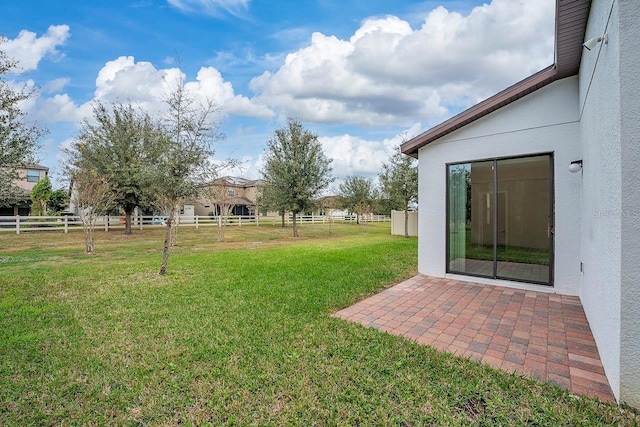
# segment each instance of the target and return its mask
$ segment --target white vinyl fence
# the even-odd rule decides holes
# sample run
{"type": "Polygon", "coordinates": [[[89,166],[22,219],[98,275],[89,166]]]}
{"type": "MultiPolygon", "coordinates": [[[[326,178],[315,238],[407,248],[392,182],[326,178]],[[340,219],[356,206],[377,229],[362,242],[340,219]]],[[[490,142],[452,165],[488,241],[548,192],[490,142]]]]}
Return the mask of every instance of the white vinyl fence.
{"type": "MultiPolygon", "coordinates": [[[[82,222],[79,216],[0,216],[0,232],[14,232],[18,234],[25,232],[46,231],[63,231],[67,233],[71,230],[82,230],[82,222]]],[[[276,225],[281,223],[282,217],[244,216],[181,216],[179,226],[193,226],[197,229],[201,226],[222,226],[223,222],[227,226],[270,225],[276,225]]],[[[356,216],[309,216],[297,216],[297,223],[328,224],[333,222],[356,222],[356,216]]],[[[166,217],[160,216],[132,216],[132,228],[143,229],[157,227],[162,227],[166,225],[166,217]]],[[[102,216],[97,219],[96,230],[103,230],[107,231],[125,228],[125,216],[102,216]]],[[[367,216],[366,221],[383,222],[390,222],[390,216],[367,216]]],[[[292,215],[285,215],[285,223],[291,226],[293,219],[292,215]]]]}
{"type": "MultiPolygon", "coordinates": [[[[397,211],[393,210],[391,217],[391,235],[405,235],[405,211],[397,211]]],[[[414,236],[414,237],[418,235],[418,211],[408,211],[408,236],[414,236]]]]}

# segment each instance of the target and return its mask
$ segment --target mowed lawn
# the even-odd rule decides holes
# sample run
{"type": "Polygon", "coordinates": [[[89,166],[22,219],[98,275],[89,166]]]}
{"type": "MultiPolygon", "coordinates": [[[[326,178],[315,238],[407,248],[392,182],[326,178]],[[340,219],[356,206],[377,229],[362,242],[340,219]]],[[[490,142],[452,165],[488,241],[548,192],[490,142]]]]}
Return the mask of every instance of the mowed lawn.
{"type": "Polygon", "coordinates": [[[290,238],[291,229],[268,226],[228,227],[224,244],[216,241],[216,228],[180,228],[179,247],[172,252],[166,277],[156,275],[161,259],[162,229],[135,231],[133,236],[123,236],[121,231],[97,232],[96,255],[83,255],[82,233],[35,232],[20,234],[0,233],[0,425],[399,425],[638,425],[638,418],[632,410],[572,395],[556,387],[495,370],[481,364],[439,352],[406,339],[331,317],[334,312],[416,273],[417,239],[389,236],[389,223],[359,227],[355,225],[302,225],[299,239],[290,238]]]}

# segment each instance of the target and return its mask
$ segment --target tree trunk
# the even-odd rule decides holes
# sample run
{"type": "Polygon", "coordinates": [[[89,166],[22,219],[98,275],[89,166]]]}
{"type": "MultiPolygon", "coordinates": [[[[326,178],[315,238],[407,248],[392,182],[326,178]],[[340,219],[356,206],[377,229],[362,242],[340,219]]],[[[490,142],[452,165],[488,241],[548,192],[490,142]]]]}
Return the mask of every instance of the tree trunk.
{"type": "Polygon", "coordinates": [[[91,217],[86,217],[86,211],[81,217],[83,227],[85,246],[85,252],[88,254],[94,254],[94,229],[95,219],[91,217]]]}
{"type": "Polygon", "coordinates": [[[173,208],[174,213],[173,218],[173,223],[172,230],[170,238],[170,245],[173,247],[178,246],[178,230],[181,217],[180,216],[180,212],[179,205],[173,208]]]}
{"type": "Polygon", "coordinates": [[[293,237],[300,237],[298,236],[297,221],[296,222],[297,213],[295,212],[293,212],[293,237]]]}
{"type": "Polygon", "coordinates": [[[93,227],[90,223],[85,229],[85,252],[89,254],[93,254],[94,252],[94,232],[93,227]]]}
{"type": "Polygon", "coordinates": [[[281,216],[282,220],[282,224],[281,227],[284,228],[285,226],[285,213],[284,210],[281,216]]]}
{"type": "Polygon", "coordinates": [[[408,228],[408,201],[405,200],[404,209],[404,213],[405,225],[404,235],[407,239],[409,237],[408,228]]]}
{"type": "Polygon", "coordinates": [[[125,214],[125,235],[131,235],[132,233],[132,214],[135,208],[135,206],[126,206],[124,210],[125,214]]]}
{"type": "Polygon", "coordinates": [[[218,224],[218,242],[224,242],[224,236],[226,223],[225,216],[227,212],[226,205],[224,202],[219,208],[220,212],[218,224]]]}
{"type": "Polygon", "coordinates": [[[172,207],[170,212],[167,218],[167,222],[165,230],[165,234],[163,254],[162,264],[159,273],[160,275],[164,275],[166,272],[169,257],[170,253],[172,231],[175,213],[175,209],[172,207]]]}
{"type": "Polygon", "coordinates": [[[223,217],[221,214],[218,219],[218,232],[217,236],[218,238],[218,242],[224,242],[224,231],[225,226],[224,222],[223,217]]]}

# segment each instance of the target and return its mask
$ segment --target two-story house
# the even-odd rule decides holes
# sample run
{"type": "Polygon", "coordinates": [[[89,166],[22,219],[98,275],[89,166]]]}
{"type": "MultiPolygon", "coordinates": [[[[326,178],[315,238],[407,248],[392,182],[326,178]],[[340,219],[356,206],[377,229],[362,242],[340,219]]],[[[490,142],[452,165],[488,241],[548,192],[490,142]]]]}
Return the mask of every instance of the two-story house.
{"type": "Polygon", "coordinates": [[[7,206],[0,206],[0,216],[13,216],[20,215],[24,216],[29,215],[31,207],[30,193],[34,186],[48,175],[49,168],[39,165],[29,165],[25,168],[18,169],[19,178],[15,183],[19,190],[17,200],[12,201],[11,205],[7,206]]]}
{"type": "Polygon", "coordinates": [[[258,196],[263,185],[262,180],[251,180],[240,177],[225,176],[217,179],[208,184],[203,196],[195,204],[195,215],[200,216],[226,214],[230,215],[249,216],[255,215],[258,209],[258,196]]]}

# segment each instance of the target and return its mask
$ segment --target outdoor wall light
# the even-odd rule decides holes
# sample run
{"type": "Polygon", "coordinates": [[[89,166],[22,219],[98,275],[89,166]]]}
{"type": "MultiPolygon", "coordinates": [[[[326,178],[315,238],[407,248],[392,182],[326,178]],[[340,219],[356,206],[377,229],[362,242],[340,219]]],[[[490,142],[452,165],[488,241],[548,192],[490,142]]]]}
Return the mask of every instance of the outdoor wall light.
{"type": "Polygon", "coordinates": [[[582,160],[575,160],[577,161],[572,161],[569,166],[569,171],[573,173],[576,173],[582,170],[582,164],[583,164],[582,160]]]}
{"type": "Polygon", "coordinates": [[[595,37],[590,39],[586,41],[583,45],[587,50],[591,51],[598,43],[603,42],[606,44],[608,43],[608,36],[606,33],[601,37],[595,37]]]}

